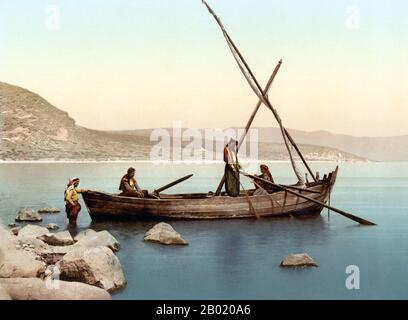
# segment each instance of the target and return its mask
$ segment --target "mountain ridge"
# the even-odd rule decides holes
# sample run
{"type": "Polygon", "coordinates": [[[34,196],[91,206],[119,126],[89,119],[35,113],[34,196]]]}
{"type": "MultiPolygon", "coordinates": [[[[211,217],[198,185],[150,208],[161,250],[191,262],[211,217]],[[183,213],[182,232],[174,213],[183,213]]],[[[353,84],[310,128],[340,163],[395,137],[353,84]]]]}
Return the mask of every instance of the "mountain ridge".
{"type": "MultiPolygon", "coordinates": [[[[149,140],[153,129],[120,130],[106,131],[90,129],[77,125],[74,119],[67,113],[50,104],[47,100],[35,93],[20,87],[0,82],[0,160],[102,160],[149,160],[151,148],[156,143],[149,140]]],[[[373,148],[373,142],[376,138],[362,138],[345,135],[338,135],[322,130],[310,132],[288,129],[308,160],[334,160],[357,161],[390,159],[389,157],[375,154],[380,148],[373,148]],[[367,139],[371,139],[369,143],[372,153],[366,151],[367,139]]],[[[270,160],[287,160],[288,158],[279,129],[271,127],[258,127],[259,141],[259,158],[270,160]]],[[[393,153],[408,161],[408,149],[401,153],[393,153]]],[[[408,136],[402,136],[402,140],[408,140],[408,136]]],[[[376,139],[385,140],[390,138],[382,137],[376,139]]]]}

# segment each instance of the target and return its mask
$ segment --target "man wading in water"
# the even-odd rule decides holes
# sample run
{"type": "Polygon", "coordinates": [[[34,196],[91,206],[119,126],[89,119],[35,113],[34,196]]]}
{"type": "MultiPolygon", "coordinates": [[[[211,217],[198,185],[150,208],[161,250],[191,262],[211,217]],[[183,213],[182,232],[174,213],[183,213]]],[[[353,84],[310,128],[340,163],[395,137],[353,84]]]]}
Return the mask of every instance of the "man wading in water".
{"type": "Polygon", "coordinates": [[[225,146],[224,151],[224,162],[226,163],[225,168],[225,188],[228,195],[232,197],[237,197],[240,192],[240,174],[239,172],[240,166],[238,162],[237,155],[238,145],[238,141],[231,139],[229,143],[225,146]]]}
{"type": "Polygon", "coordinates": [[[78,185],[79,185],[80,179],[75,177],[70,179],[67,185],[67,187],[64,194],[64,199],[66,202],[66,209],[67,219],[69,219],[69,224],[71,227],[75,227],[77,222],[77,218],[79,213],[81,209],[81,205],[79,204],[78,193],[81,193],[87,191],[85,190],[77,189],[78,185]]]}

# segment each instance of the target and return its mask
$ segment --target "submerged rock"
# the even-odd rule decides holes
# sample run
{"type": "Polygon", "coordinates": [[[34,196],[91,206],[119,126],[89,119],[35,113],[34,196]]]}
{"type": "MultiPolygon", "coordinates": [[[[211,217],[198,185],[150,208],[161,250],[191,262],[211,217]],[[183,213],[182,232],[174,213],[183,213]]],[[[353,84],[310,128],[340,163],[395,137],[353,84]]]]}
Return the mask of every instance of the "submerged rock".
{"type": "Polygon", "coordinates": [[[126,284],[126,282],[120,261],[109,248],[102,246],[94,248],[89,248],[74,245],[77,247],[68,252],[57,265],[59,267],[61,274],[61,279],[71,281],[77,281],[82,282],[102,288],[108,291],[113,291],[122,287],[126,284]]]}
{"type": "Polygon", "coordinates": [[[53,223],[50,223],[45,227],[49,230],[55,230],[59,229],[59,226],[58,225],[53,223]]]}
{"type": "Polygon", "coordinates": [[[36,212],[35,213],[32,209],[26,208],[21,210],[17,213],[17,215],[14,221],[23,222],[23,221],[30,222],[38,222],[42,221],[42,218],[40,214],[36,212]]]}
{"type": "Polygon", "coordinates": [[[287,256],[282,260],[281,265],[283,267],[296,267],[311,266],[318,267],[317,263],[306,253],[301,253],[299,254],[291,254],[287,256]]]}
{"type": "Polygon", "coordinates": [[[0,284],[7,292],[10,297],[15,300],[110,300],[111,296],[107,291],[100,288],[77,282],[56,281],[50,280],[43,280],[36,278],[12,278],[10,279],[0,279],[0,284]]]}
{"type": "Polygon", "coordinates": [[[103,231],[97,232],[91,229],[89,229],[80,233],[74,238],[77,242],[76,245],[79,246],[91,247],[104,246],[109,248],[115,252],[120,249],[120,245],[118,241],[107,231],[103,231]]]}
{"type": "Polygon", "coordinates": [[[13,228],[17,227],[17,224],[15,223],[11,223],[7,225],[9,226],[7,227],[13,228]]]}
{"type": "Polygon", "coordinates": [[[62,231],[64,232],[53,233],[49,233],[42,235],[37,238],[48,244],[54,246],[68,246],[74,244],[74,241],[69,231],[62,231]]]}
{"type": "Polygon", "coordinates": [[[176,244],[177,245],[185,245],[189,244],[182,238],[180,234],[176,232],[170,224],[164,223],[159,223],[145,233],[144,240],[147,241],[154,242],[163,244],[168,245],[176,244]]]}
{"type": "Polygon", "coordinates": [[[58,208],[52,207],[48,207],[46,208],[42,208],[37,211],[38,213],[43,214],[53,214],[61,212],[62,211],[58,208]]]}
{"type": "Polygon", "coordinates": [[[49,233],[49,230],[47,228],[34,225],[28,225],[19,230],[18,234],[18,238],[20,239],[25,238],[36,238],[48,233],[49,233]]]}

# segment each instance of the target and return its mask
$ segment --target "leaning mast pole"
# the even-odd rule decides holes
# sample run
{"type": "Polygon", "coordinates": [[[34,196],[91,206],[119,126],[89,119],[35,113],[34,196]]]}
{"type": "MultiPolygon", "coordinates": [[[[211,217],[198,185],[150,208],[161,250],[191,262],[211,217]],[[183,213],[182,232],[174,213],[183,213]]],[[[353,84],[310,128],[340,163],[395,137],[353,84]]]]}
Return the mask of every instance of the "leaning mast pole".
{"type": "Polygon", "coordinates": [[[283,126],[282,121],[277,112],[273,107],[269,100],[268,96],[265,94],[256,78],[247,63],[231,38],[225,29],[221,21],[205,0],[202,0],[203,4],[206,6],[210,13],[214,18],[219,26],[236,61],[238,65],[245,77],[248,83],[254,92],[262,102],[264,104],[272,111],[279,125],[284,142],[287,149],[294,172],[297,177],[300,184],[304,185],[305,181],[303,177],[300,173],[297,167],[295,162],[289,145],[287,136],[285,132],[285,128],[283,126]]]}

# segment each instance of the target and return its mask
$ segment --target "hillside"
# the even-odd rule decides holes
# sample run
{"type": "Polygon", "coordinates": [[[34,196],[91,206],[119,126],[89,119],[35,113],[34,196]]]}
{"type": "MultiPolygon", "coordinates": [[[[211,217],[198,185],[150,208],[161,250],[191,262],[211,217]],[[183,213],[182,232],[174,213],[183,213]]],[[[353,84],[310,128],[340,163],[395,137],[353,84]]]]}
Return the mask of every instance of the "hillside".
{"type": "MultiPolygon", "coordinates": [[[[307,144],[324,146],[339,149],[361,157],[376,161],[408,161],[408,135],[401,136],[379,137],[357,137],[349,135],[339,134],[335,134],[325,131],[320,131],[308,132],[290,129],[290,133],[297,143],[302,144],[307,144]]],[[[259,138],[261,142],[270,143],[281,143],[282,139],[278,128],[259,128],[259,138]]]]}
{"type": "Polygon", "coordinates": [[[27,90],[0,82],[0,160],[59,160],[64,159],[89,160],[145,159],[149,151],[149,139],[142,137],[136,140],[131,136],[87,129],[76,125],[74,120],[66,113],[53,106],[40,96],[27,90]]]}
{"type": "MultiPolygon", "coordinates": [[[[66,113],[53,106],[40,96],[23,88],[0,82],[0,160],[10,161],[15,160],[148,160],[151,148],[156,142],[150,142],[150,136],[151,130],[141,130],[112,132],[92,130],[76,125],[75,121],[66,113]]],[[[332,160],[361,161],[365,158],[326,145],[317,146],[321,143],[311,143],[307,140],[304,144],[300,143],[300,147],[303,151],[307,160],[332,160]]],[[[264,134],[262,130],[260,134],[261,142],[259,146],[259,158],[271,160],[287,160],[288,158],[284,145],[279,141],[263,137],[264,134]]]]}

